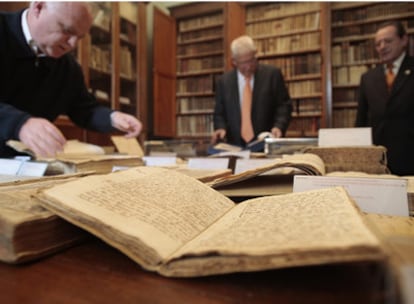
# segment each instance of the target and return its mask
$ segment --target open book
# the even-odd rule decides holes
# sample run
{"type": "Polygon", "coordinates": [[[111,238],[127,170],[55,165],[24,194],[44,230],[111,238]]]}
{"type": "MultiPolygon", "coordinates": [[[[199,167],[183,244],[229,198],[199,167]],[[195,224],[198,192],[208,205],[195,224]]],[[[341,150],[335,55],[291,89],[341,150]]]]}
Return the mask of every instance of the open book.
{"type": "Polygon", "coordinates": [[[209,186],[216,188],[223,186],[232,184],[248,179],[252,178],[266,172],[279,168],[294,168],[300,171],[301,173],[309,175],[325,175],[325,167],[324,163],[320,157],[314,154],[310,153],[301,154],[285,155],[281,158],[276,158],[271,162],[265,165],[252,169],[247,170],[243,172],[218,178],[208,183],[209,186]]]}
{"type": "Polygon", "coordinates": [[[64,148],[63,152],[59,153],[53,158],[46,158],[37,156],[22,143],[14,140],[9,140],[6,144],[20,152],[25,153],[37,160],[48,164],[45,174],[46,175],[70,174],[74,173],[94,171],[96,173],[109,173],[116,167],[128,167],[145,165],[141,156],[136,155],[118,154],[106,154],[103,148],[92,144],[81,142],[77,140],[68,140],[64,148]]]}
{"type": "Polygon", "coordinates": [[[36,196],[44,207],[97,236],[124,253],[144,268],[168,276],[187,277],[260,270],[296,266],[367,260],[382,260],[384,256],[379,241],[367,227],[358,209],[343,188],[333,188],[247,200],[237,205],[220,193],[193,178],[172,170],[156,167],[139,167],[103,175],[89,176],[40,191],[36,196]]]}
{"type": "Polygon", "coordinates": [[[55,177],[46,177],[38,179],[24,180],[5,183],[0,183],[0,261],[11,263],[17,263],[35,259],[58,251],[68,247],[76,243],[85,238],[89,234],[64,220],[41,206],[34,201],[32,197],[38,190],[82,176],[81,174],[55,177]]]}

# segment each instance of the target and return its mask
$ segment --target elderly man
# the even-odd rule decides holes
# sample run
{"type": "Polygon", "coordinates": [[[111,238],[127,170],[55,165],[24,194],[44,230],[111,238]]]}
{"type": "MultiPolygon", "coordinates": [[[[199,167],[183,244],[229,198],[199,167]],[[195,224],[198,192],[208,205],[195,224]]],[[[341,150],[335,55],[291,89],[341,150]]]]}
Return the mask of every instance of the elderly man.
{"type": "Polygon", "coordinates": [[[6,146],[6,140],[17,139],[21,141],[38,155],[45,156],[52,156],[62,149],[66,141],[62,133],[51,123],[61,114],[66,114],[79,126],[99,132],[109,132],[115,129],[125,132],[127,137],[136,137],[140,132],[142,127],[141,122],[131,115],[112,110],[99,104],[88,92],[85,86],[81,68],[72,55],[68,53],[76,47],[78,41],[88,32],[93,20],[89,5],[83,2],[32,2],[29,8],[21,12],[13,13],[0,13],[0,153],[0,157],[13,156],[14,151],[6,146]]]}
{"type": "Polygon", "coordinates": [[[214,132],[211,139],[213,144],[226,138],[228,143],[244,147],[262,132],[270,132],[277,138],[283,136],[291,119],[292,103],[280,69],[267,65],[258,64],[256,56],[257,50],[250,36],[241,36],[233,41],[231,45],[232,61],[235,68],[225,74],[217,81],[216,90],[216,101],[214,115],[214,132]]]}

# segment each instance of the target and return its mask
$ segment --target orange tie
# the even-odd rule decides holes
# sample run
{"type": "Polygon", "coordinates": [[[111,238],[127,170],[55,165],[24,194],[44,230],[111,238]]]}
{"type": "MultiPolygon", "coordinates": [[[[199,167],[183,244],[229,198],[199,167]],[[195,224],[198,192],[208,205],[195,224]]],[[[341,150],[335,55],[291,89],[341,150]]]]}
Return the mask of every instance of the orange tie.
{"type": "Polygon", "coordinates": [[[252,95],[252,92],[250,84],[250,77],[245,77],[245,84],[243,92],[241,112],[241,135],[245,142],[249,142],[253,139],[254,135],[253,128],[251,120],[252,95]]]}
{"type": "Polygon", "coordinates": [[[391,91],[392,85],[395,78],[395,75],[393,71],[393,66],[392,64],[388,64],[387,67],[386,77],[386,81],[388,89],[388,91],[391,91]]]}

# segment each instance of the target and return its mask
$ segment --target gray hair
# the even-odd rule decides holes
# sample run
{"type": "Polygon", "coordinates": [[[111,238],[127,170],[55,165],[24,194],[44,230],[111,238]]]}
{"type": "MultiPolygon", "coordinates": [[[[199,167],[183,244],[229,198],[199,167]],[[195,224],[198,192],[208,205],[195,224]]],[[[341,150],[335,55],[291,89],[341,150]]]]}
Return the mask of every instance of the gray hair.
{"type": "Polygon", "coordinates": [[[250,36],[244,35],[233,40],[231,44],[231,49],[232,57],[233,59],[239,57],[237,56],[243,55],[248,53],[252,53],[257,51],[257,49],[252,38],[250,36]]]}

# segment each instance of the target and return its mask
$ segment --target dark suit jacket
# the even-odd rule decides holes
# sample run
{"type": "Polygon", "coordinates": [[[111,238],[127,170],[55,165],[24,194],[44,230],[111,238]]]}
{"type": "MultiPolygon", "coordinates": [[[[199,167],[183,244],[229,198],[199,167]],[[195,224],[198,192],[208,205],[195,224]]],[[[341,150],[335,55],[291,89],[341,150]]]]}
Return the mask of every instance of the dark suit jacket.
{"type": "Polygon", "coordinates": [[[48,57],[41,57],[37,58],[25,40],[21,25],[21,12],[15,13],[0,13],[0,157],[12,156],[16,152],[6,147],[5,142],[10,139],[18,139],[19,132],[23,124],[32,116],[45,118],[53,122],[59,114],[66,114],[79,126],[89,129],[102,132],[108,132],[113,131],[110,120],[110,114],[112,110],[99,104],[92,95],[88,93],[80,66],[71,54],[67,54],[57,59],[48,57]]]}
{"type": "Polygon", "coordinates": [[[356,127],[372,127],[373,131],[373,143],[376,145],[384,145],[387,149],[387,154],[388,166],[393,174],[402,175],[414,175],[414,58],[406,56],[403,61],[394,81],[393,86],[390,93],[388,92],[385,80],[383,66],[379,65],[373,69],[368,71],[361,77],[360,90],[356,123],[356,127]]]}
{"type": "MultiPolygon", "coordinates": [[[[278,68],[271,66],[259,64],[254,75],[254,82],[252,102],[252,122],[255,136],[264,131],[270,131],[273,127],[277,127],[281,129],[284,134],[290,121],[292,108],[292,103],[281,72],[278,68]]],[[[245,144],[241,137],[241,113],[237,77],[237,70],[234,69],[221,76],[216,83],[216,101],[214,115],[214,130],[221,128],[226,129],[228,143],[242,146],[245,144]]]]}

